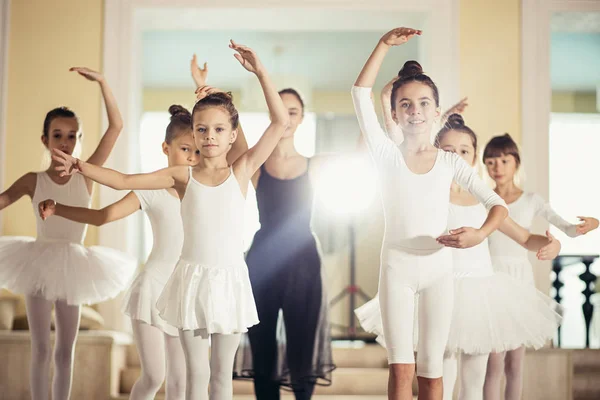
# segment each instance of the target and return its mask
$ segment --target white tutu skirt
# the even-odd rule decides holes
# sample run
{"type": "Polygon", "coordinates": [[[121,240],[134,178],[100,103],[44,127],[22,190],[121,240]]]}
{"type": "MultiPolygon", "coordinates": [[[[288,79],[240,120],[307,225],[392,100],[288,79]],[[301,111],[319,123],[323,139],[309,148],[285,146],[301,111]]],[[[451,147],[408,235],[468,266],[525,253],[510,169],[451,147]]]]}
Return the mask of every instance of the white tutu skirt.
{"type": "Polygon", "coordinates": [[[528,258],[514,257],[492,257],[492,263],[494,271],[507,274],[508,275],[519,281],[535,286],[533,268],[528,258]]]}
{"type": "MultiPolygon", "coordinates": [[[[562,319],[562,309],[559,304],[527,283],[520,282],[503,273],[495,273],[494,275],[454,278],[455,296],[450,332],[446,348],[446,353],[485,354],[513,350],[522,346],[537,349],[542,347],[553,338],[562,319]]],[[[355,311],[363,329],[368,332],[376,334],[378,343],[385,347],[378,296],[355,311]]],[[[414,349],[417,349],[417,331],[418,323],[414,323],[415,336],[414,349]]]]}
{"type": "Polygon", "coordinates": [[[214,267],[196,264],[180,259],[175,269],[158,300],[157,306],[161,317],[169,324],[183,330],[189,330],[200,331],[206,334],[227,334],[247,332],[248,328],[255,325],[259,322],[253,294],[246,265],[242,264],[234,267],[214,267]]]}
{"type": "Polygon", "coordinates": [[[168,324],[159,314],[157,303],[158,299],[175,267],[176,262],[160,261],[149,260],[141,271],[137,274],[123,299],[122,308],[123,313],[134,320],[138,320],[158,328],[170,336],[178,336],[178,329],[168,324]]]}
{"type": "Polygon", "coordinates": [[[87,248],[80,244],[63,241],[48,241],[27,237],[0,237],[0,286],[18,294],[40,296],[50,301],[63,300],[70,305],[95,304],[113,298],[126,288],[137,268],[137,261],[124,253],[107,247],[94,246],[87,248]]]}

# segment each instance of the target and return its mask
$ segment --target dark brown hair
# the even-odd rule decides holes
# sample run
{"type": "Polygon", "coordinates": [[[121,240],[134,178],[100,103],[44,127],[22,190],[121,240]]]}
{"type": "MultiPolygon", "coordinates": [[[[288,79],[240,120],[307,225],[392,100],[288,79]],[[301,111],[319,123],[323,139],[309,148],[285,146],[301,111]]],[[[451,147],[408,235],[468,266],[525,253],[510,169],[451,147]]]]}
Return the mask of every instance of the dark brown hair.
{"type": "Polygon", "coordinates": [[[47,139],[49,136],[49,132],[51,123],[54,119],[59,118],[75,118],[80,127],[80,122],[78,117],[73,111],[66,107],[62,106],[63,107],[58,107],[53,109],[46,114],[43,125],[43,134],[47,139]]]}
{"type": "Polygon", "coordinates": [[[232,100],[232,96],[230,92],[225,93],[223,92],[215,92],[217,93],[210,94],[195,103],[192,113],[192,117],[197,112],[208,108],[215,107],[221,107],[229,114],[230,118],[230,122],[232,126],[232,129],[237,129],[239,122],[239,117],[238,112],[234,105],[232,100]]]}
{"type": "Polygon", "coordinates": [[[516,143],[508,133],[503,134],[505,135],[497,136],[493,137],[487,144],[484,150],[483,157],[484,163],[487,158],[494,158],[502,156],[511,155],[515,158],[516,164],[518,168],[521,164],[520,153],[518,147],[516,143]]]}
{"type": "Polygon", "coordinates": [[[192,120],[190,112],[185,108],[183,106],[174,104],[170,106],[168,111],[171,114],[170,121],[166,129],[165,140],[166,143],[169,144],[175,139],[182,134],[189,132],[192,128],[192,120]]]}
{"type": "Polygon", "coordinates": [[[301,95],[300,96],[299,92],[292,88],[287,88],[280,90],[278,93],[280,96],[284,94],[289,94],[295,96],[301,104],[301,109],[303,115],[304,111],[305,105],[301,95]]]}
{"type": "Polygon", "coordinates": [[[437,134],[435,140],[435,146],[439,148],[439,144],[443,139],[443,138],[449,131],[453,130],[461,132],[469,135],[472,141],[475,152],[477,152],[477,145],[478,147],[477,137],[474,131],[470,127],[466,126],[463,117],[459,114],[454,114],[450,115],[444,125],[441,129],[437,134]]]}
{"type": "Polygon", "coordinates": [[[430,87],[432,90],[436,107],[439,107],[439,92],[437,87],[430,77],[424,74],[421,65],[416,61],[412,60],[406,62],[402,68],[398,73],[399,79],[394,82],[391,95],[391,104],[392,110],[394,110],[396,101],[396,95],[399,88],[410,82],[419,82],[430,87]]]}

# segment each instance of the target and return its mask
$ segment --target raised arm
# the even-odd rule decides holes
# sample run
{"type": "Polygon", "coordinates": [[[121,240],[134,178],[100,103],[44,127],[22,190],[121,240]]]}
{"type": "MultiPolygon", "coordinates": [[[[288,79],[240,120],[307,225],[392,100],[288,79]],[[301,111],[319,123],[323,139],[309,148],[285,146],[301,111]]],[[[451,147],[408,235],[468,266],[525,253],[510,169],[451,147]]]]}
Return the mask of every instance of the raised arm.
{"type": "Polygon", "coordinates": [[[18,179],[6,190],[0,194],[0,211],[17,201],[22,197],[26,195],[32,198],[34,194],[36,184],[37,176],[35,173],[31,172],[24,175],[18,179]]]}
{"type": "Polygon", "coordinates": [[[550,260],[556,258],[560,251],[561,247],[560,241],[556,240],[548,231],[545,236],[533,234],[515,222],[512,218],[508,217],[502,223],[499,227],[498,230],[528,250],[536,253],[539,260],[550,260]]]}
{"type": "Polygon", "coordinates": [[[384,59],[391,46],[401,45],[405,43],[411,38],[416,35],[420,35],[421,31],[408,28],[396,28],[383,36],[378,43],[361,71],[352,89],[352,97],[358,121],[362,134],[371,153],[378,159],[385,159],[391,156],[390,152],[395,150],[395,144],[386,134],[379,123],[372,99],[372,88],[384,59]]]}
{"type": "Polygon", "coordinates": [[[207,81],[208,69],[207,63],[205,62],[202,68],[198,67],[197,58],[196,54],[194,54],[190,65],[192,77],[197,88],[199,88],[206,85],[207,81]]]}
{"type": "Polygon", "coordinates": [[[102,167],[82,161],[67,154],[57,149],[53,149],[52,158],[60,164],[56,169],[60,172],[60,176],[71,175],[75,173],[80,173],[86,177],[94,181],[117,190],[154,189],[163,189],[175,187],[178,191],[187,184],[189,176],[188,167],[184,166],[176,166],[163,169],[151,173],[139,174],[124,174],[111,169],[102,167]]]}
{"type": "Polygon", "coordinates": [[[88,163],[101,166],[105,163],[111,152],[123,128],[123,121],[115,98],[104,76],[100,73],[84,67],[72,67],[70,71],[76,72],[87,79],[99,83],[107,113],[109,125],[94,152],[87,161],[88,163]]]}
{"type": "Polygon", "coordinates": [[[393,119],[391,110],[392,108],[391,99],[391,95],[394,82],[398,79],[398,75],[388,82],[382,90],[381,95],[382,112],[383,114],[385,128],[389,137],[396,143],[400,143],[403,139],[403,135],[402,131],[393,119]]]}
{"type": "Polygon", "coordinates": [[[266,70],[253,50],[245,46],[236,44],[235,42],[231,41],[230,47],[237,52],[234,56],[244,68],[256,75],[263,91],[270,115],[271,122],[264,133],[256,144],[237,159],[235,165],[236,170],[243,171],[244,176],[249,179],[267,159],[277,145],[289,123],[289,118],[288,111],[284,105],[279,95],[266,70]]]}
{"type": "Polygon", "coordinates": [[[96,226],[101,226],[107,223],[122,219],[132,214],[140,209],[140,201],[134,192],[130,192],[118,201],[108,206],[101,209],[92,209],[81,207],[76,207],[68,206],[58,203],[51,199],[40,202],[38,208],[41,218],[44,220],[53,215],[65,218],[73,221],[96,226]]]}

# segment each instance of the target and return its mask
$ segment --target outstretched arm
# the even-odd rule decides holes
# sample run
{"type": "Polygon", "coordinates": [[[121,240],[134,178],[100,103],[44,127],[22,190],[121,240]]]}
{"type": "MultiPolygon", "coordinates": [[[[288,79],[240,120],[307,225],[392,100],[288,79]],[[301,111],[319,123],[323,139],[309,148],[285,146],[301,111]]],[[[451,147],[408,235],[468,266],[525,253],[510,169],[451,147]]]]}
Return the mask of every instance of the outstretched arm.
{"type": "Polygon", "coordinates": [[[152,189],[164,189],[186,184],[189,176],[187,166],[178,166],[162,169],[151,173],[139,174],[124,174],[111,169],[102,167],[82,161],[67,154],[57,149],[53,149],[52,159],[60,164],[56,169],[60,172],[60,176],[65,176],[80,173],[86,177],[94,181],[117,190],[152,189]]]}
{"type": "Polygon", "coordinates": [[[513,240],[528,250],[536,253],[539,260],[548,260],[556,258],[560,251],[561,247],[560,241],[556,239],[547,231],[545,236],[535,234],[531,234],[528,230],[516,223],[512,218],[508,217],[503,222],[498,229],[501,232],[505,234],[513,240]]]}
{"type": "Polygon", "coordinates": [[[41,218],[44,220],[53,215],[65,218],[73,221],[96,226],[101,226],[107,223],[122,219],[132,214],[140,209],[140,201],[134,192],[130,192],[120,200],[108,206],[101,209],[92,209],[81,207],[76,207],[68,206],[58,203],[50,199],[40,202],[38,208],[41,218]]]}

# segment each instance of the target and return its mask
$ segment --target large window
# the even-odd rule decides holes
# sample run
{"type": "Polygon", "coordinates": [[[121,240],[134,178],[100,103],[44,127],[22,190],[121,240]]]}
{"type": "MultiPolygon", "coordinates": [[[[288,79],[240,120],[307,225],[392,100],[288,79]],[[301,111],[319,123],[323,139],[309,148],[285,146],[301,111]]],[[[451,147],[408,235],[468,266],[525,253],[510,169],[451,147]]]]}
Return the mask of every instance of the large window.
{"type": "MultiPolygon", "coordinates": [[[[599,162],[598,151],[600,147],[600,114],[552,114],[550,128],[550,166],[549,170],[550,184],[550,204],[563,217],[576,223],[576,216],[589,216],[600,217],[600,179],[598,179],[599,162]]],[[[560,275],[565,286],[561,289],[562,303],[565,308],[565,314],[562,326],[562,346],[569,348],[582,348],[585,344],[585,326],[582,310],[584,284],[578,277],[584,270],[583,264],[566,267],[560,275]]],[[[562,243],[561,254],[585,255],[590,254],[600,254],[600,233],[596,231],[572,240],[552,226],[551,231],[562,243]]],[[[596,311],[592,321],[592,347],[600,347],[600,295],[596,294],[591,298],[596,307],[596,311]]],[[[600,276],[600,261],[591,266],[595,274],[600,276]]]]}

